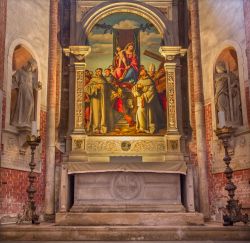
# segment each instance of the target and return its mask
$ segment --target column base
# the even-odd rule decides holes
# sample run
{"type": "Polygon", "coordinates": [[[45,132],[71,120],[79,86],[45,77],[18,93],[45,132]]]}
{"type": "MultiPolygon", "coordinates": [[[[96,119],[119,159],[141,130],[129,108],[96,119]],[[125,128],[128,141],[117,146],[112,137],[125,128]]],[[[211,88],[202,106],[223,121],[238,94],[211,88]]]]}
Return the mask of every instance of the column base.
{"type": "Polygon", "coordinates": [[[179,153],[182,152],[181,140],[181,136],[177,131],[175,132],[168,132],[165,136],[165,140],[168,153],[169,152],[179,153]]]}
{"type": "Polygon", "coordinates": [[[44,221],[50,223],[56,222],[55,221],[56,215],[54,214],[44,214],[44,221]]]}
{"type": "Polygon", "coordinates": [[[83,128],[81,129],[74,129],[72,133],[72,134],[76,134],[81,135],[79,134],[85,135],[86,134],[86,130],[83,128]]]}

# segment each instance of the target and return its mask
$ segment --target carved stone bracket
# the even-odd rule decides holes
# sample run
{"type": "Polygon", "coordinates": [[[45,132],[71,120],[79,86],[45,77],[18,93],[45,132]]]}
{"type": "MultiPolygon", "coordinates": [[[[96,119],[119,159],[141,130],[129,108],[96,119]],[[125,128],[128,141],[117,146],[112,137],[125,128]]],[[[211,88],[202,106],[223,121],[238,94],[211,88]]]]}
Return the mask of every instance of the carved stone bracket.
{"type": "Polygon", "coordinates": [[[180,46],[161,46],[159,50],[160,54],[165,57],[166,62],[170,61],[171,62],[176,62],[176,60],[177,58],[185,56],[185,55],[187,51],[187,49],[184,49],[180,46]]]}
{"type": "Polygon", "coordinates": [[[91,47],[89,46],[69,46],[68,48],[64,48],[63,50],[65,55],[68,56],[72,55],[72,56],[76,58],[76,60],[80,62],[84,61],[85,57],[91,52],[91,47]]]}

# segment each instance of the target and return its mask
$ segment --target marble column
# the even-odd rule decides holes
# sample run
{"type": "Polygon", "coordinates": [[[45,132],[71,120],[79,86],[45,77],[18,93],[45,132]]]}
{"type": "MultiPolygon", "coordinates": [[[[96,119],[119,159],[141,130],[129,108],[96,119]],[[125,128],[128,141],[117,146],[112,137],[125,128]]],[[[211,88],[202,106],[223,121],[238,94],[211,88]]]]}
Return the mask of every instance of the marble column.
{"type": "Polygon", "coordinates": [[[181,101],[181,87],[180,82],[181,84],[180,69],[180,57],[185,55],[187,49],[183,49],[179,46],[161,46],[160,49],[160,53],[164,56],[166,61],[164,65],[166,73],[166,85],[167,111],[167,115],[166,119],[167,123],[166,141],[168,150],[168,152],[181,152],[181,147],[180,140],[182,132],[182,113],[181,106],[182,108],[181,101]]]}
{"type": "Polygon", "coordinates": [[[2,57],[0,60],[0,88],[1,92],[3,90],[4,72],[4,59],[5,47],[6,29],[7,10],[7,0],[1,0],[0,3],[0,52],[2,57]]]}
{"type": "Polygon", "coordinates": [[[69,179],[67,166],[64,163],[61,167],[61,177],[60,186],[59,209],[60,212],[67,212],[69,208],[69,179]]]}
{"type": "MultiPolygon", "coordinates": [[[[74,83],[75,85],[74,79],[75,69],[74,64],[75,60],[74,56],[71,56],[70,58],[69,77],[69,105],[68,124],[68,129],[67,136],[69,137],[71,134],[74,128],[74,106],[70,105],[74,103],[74,89],[75,91],[74,83]]],[[[72,0],[70,3],[70,46],[71,46],[75,45],[76,41],[76,4],[75,0],[72,0]]],[[[65,146],[68,147],[70,146],[65,146]]]]}
{"type": "Polygon", "coordinates": [[[58,25],[57,21],[58,15],[58,0],[50,0],[50,20],[49,43],[49,49],[48,72],[47,99],[47,114],[46,145],[46,174],[45,197],[45,220],[49,221],[53,219],[55,214],[55,135],[56,99],[56,90],[57,68],[57,37],[58,25]]]}
{"type": "MultiPolygon", "coordinates": [[[[2,144],[2,117],[3,99],[3,94],[4,76],[4,59],[5,47],[6,29],[7,11],[7,0],[1,0],[0,3],[0,51],[2,58],[0,58],[0,144],[2,144]]],[[[1,154],[0,152],[0,156],[1,158],[1,154]]]]}
{"type": "Polygon", "coordinates": [[[204,108],[203,85],[202,73],[201,60],[201,48],[200,39],[199,16],[199,11],[198,0],[189,0],[189,6],[191,25],[191,38],[193,61],[193,68],[194,90],[195,118],[196,141],[197,151],[198,168],[199,178],[199,194],[200,210],[204,215],[205,219],[209,217],[209,206],[208,185],[207,164],[206,145],[205,122],[204,108]]]}
{"type": "Polygon", "coordinates": [[[246,41],[246,51],[248,66],[248,78],[250,82],[250,30],[249,32],[250,24],[250,1],[248,0],[244,0],[243,7],[244,5],[244,11],[245,25],[246,41]]]}
{"type": "MultiPolygon", "coordinates": [[[[248,72],[248,82],[245,82],[245,86],[246,92],[245,90],[246,96],[246,100],[249,107],[250,103],[250,30],[250,1],[248,0],[244,0],[243,4],[244,12],[245,27],[246,41],[246,52],[248,72]],[[248,96],[247,93],[247,89],[248,91],[248,96]]],[[[249,127],[250,127],[250,112],[248,108],[247,110],[247,114],[249,127]]]]}

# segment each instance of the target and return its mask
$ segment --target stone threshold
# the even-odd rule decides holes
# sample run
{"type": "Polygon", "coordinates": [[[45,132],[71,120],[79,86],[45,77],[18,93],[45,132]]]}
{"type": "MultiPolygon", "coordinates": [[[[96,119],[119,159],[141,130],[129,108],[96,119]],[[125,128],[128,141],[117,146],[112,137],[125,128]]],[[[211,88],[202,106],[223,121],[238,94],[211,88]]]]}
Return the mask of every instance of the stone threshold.
{"type": "Polygon", "coordinates": [[[205,240],[210,241],[214,240],[221,241],[250,241],[250,225],[239,225],[224,227],[220,224],[217,225],[213,224],[207,224],[204,226],[90,226],[57,226],[54,224],[41,223],[40,225],[1,225],[0,230],[0,240],[4,240],[41,241],[178,241],[182,240],[191,241],[203,241],[205,240]]]}

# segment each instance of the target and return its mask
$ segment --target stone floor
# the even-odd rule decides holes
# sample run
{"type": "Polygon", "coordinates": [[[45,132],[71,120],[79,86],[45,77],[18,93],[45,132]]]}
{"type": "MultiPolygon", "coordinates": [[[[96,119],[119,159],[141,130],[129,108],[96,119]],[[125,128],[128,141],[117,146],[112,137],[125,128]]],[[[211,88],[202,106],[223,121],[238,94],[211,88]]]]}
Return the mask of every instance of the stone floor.
{"type": "Polygon", "coordinates": [[[208,242],[206,243],[221,242],[237,242],[241,241],[246,242],[250,242],[250,225],[239,224],[234,226],[224,227],[220,224],[208,223],[204,226],[90,226],[56,226],[53,224],[43,223],[39,225],[0,225],[0,241],[3,242],[13,243],[18,241],[18,243],[30,241],[29,243],[36,241],[36,243],[41,242],[51,242],[58,241],[68,243],[73,241],[77,242],[92,242],[90,243],[99,242],[145,242],[149,243],[152,242],[156,243],[160,241],[169,242],[208,242]]]}
{"type": "MultiPolygon", "coordinates": [[[[28,243],[45,243],[43,242],[50,243],[58,243],[56,242],[65,243],[83,243],[81,242],[88,243],[102,243],[100,242],[107,243],[164,243],[162,242],[167,243],[249,243],[249,241],[213,241],[209,240],[207,241],[29,241],[28,243]]],[[[28,242],[26,241],[1,241],[1,243],[26,243],[28,242]]]]}

